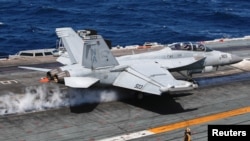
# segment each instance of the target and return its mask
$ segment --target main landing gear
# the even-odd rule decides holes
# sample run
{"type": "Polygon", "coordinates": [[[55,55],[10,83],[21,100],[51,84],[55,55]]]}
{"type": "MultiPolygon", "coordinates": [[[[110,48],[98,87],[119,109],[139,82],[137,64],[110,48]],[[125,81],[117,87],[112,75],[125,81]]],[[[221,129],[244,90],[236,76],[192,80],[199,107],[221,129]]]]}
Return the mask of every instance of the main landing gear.
{"type": "Polygon", "coordinates": [[[182,72],[178,71],[179,74],[186,78],[186,80],[195,84],[198,84],[197,81],[194,80],[192,76],[192,73],[187,72],[187,75],[186,75],[182,72]]]}

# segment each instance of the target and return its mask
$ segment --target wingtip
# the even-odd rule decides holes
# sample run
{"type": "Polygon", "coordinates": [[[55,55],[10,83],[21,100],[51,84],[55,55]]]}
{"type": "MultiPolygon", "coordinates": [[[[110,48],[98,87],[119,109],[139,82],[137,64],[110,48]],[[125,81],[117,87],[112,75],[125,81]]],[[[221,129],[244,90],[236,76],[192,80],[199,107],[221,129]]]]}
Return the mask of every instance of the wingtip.
{"type": "Polygon", "coordinates": [[[64,27],[60,28],[56,28],[56,33],[59,38],[64,37],[65,37],[69,36],[71,31],[75,31],[70,27],[64,27]]]}

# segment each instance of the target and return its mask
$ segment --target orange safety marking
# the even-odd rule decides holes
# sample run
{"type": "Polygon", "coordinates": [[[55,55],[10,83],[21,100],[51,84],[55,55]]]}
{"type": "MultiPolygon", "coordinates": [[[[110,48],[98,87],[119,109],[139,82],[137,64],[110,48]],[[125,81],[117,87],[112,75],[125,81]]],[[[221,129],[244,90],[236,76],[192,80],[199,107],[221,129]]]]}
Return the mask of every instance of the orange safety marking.
{"type": "Polygon", "coordinates": [[[42,77],[40,80],[40,82],[45,83],[49,82],[49,79],[46,77],[42,77]]]}
{"type": "Polygon", "coordinates": [[[177,123],[170,124],[163,126],[150,129],[147,131],[150,131],[156,134],[160,133],[174,130],[199,124],[208,122],[225,118],[234,116],[243,114],[248,113],[250,112],[250,106],[246,107],[245,107],[233,110],[220,113],[214,114],[193,119],[180,122],[175,122],[177,123]]]}

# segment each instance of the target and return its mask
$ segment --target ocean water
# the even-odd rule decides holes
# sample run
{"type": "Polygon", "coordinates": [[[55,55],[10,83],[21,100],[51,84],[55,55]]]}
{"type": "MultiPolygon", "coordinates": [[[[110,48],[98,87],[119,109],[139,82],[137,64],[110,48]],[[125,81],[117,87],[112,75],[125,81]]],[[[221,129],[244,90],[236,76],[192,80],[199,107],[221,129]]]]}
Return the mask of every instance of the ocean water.
{"type": "Polygon", "coordinates": [[[128,0],[93,0],[89,1],[81,0],[39,0],[35,1],[27,0],[0,0],[0,56],[4,55],[13,54],[21,50],[47,48],[51,48],[55,47],[57,37],[55,33],[55,28],[62,27],[71,27],[76,30],[81,29],[94,29],[105,38],[111,40],[113,46],[119,45],[123,46],[137,44],[142,44],[145,42],[158,42],[163,44],[181,41],[199,41],[210,40],[220,38],[242,37],[250,34],[250,2],[247,0],[161,0],[148,0],[144,1],[128,0]]]}

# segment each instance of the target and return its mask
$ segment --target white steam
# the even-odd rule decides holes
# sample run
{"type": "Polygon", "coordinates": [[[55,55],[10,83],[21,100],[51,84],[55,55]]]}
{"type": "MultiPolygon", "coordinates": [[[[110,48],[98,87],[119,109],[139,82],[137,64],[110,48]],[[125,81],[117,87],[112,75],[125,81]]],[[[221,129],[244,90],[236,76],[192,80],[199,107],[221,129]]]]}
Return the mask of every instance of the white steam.
{"type": "Polygon", "coordinates": [[[18,94],[10,93],[0,96],[0,115],[17,114],[29,112],[33,112],[42,111],[49,109],[53,109],[62,107],[71,106],[75,106],[84,104],[89,103],[94,103],[114,101],[120,99],[121,97],[122,96],[118,96],[117,92],[113,90],[103,89],[74,89],[62,90],[56,85],[43,85],[39,86],[35,86],[29,87],[25,89],[25,94],[18,94]]]}
{"type": "Polygon", "coordinates": [[[74,106],[83,104],[84,103],[93,103],[104,102],[108,102],[112,101],[117,100],[119,99],[117,93],[115,91],[99,89],[71,89],[69,90],[70,96],[69,100],[70,104],[70,105],[74,105],[74,106]]]}

